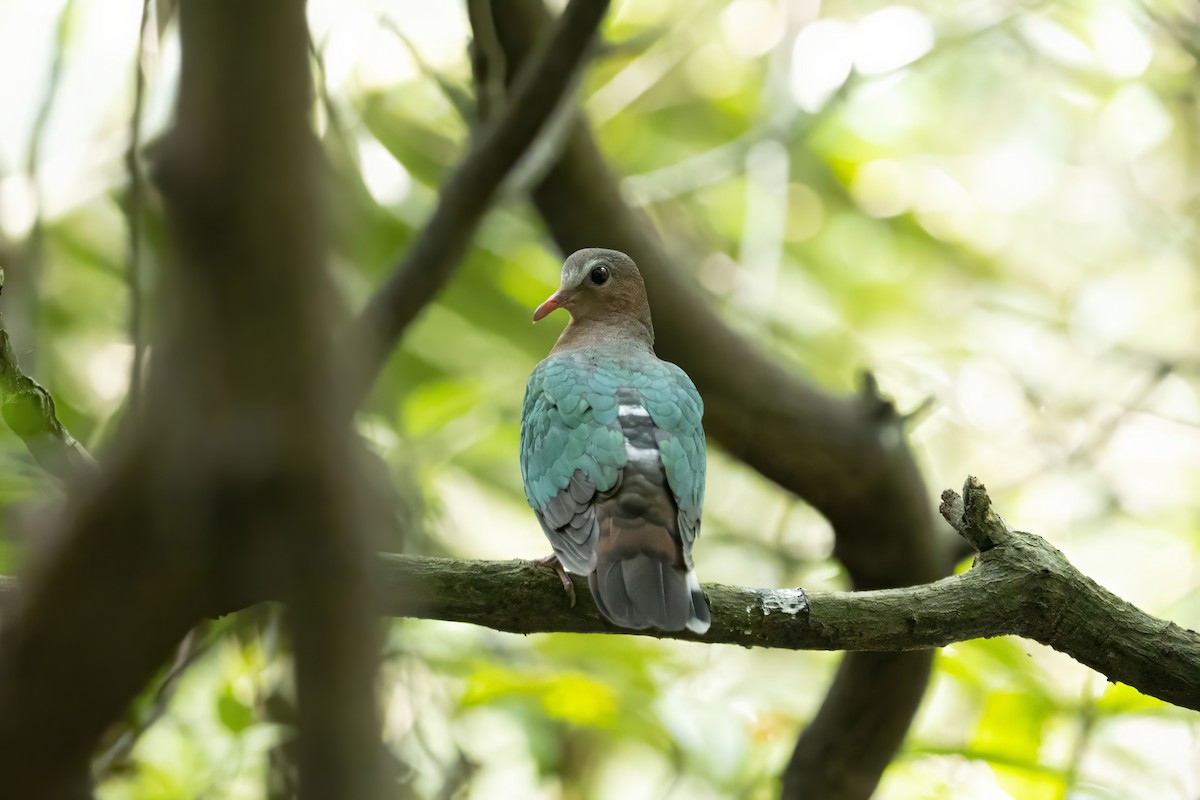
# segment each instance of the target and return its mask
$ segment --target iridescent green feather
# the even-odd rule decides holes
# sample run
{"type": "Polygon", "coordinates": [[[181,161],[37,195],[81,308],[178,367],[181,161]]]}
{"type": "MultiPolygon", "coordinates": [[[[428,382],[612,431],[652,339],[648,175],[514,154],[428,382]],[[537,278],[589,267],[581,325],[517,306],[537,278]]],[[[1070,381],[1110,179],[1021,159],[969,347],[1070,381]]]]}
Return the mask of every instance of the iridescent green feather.
{"type": "Polygon", "coordinates": [[[578,468],[601,494],[613,488],[626,461],[625,443],[618,424],[617,390],[621,388],[636,388],[658,431],[660,454],[669,484],[687,524],[682,526],[689,546],[696,532],[703,502],[705,475],[705,444],[701,421],[703,404],[690,378],[680,369],[649,354],[625,357],[582,350],[552,355],[535,368],[526,390],[521,431],[521,465],[527,499],[534,508],[543,512],[551,498],[568,486],[571,476],[578,468]]]}

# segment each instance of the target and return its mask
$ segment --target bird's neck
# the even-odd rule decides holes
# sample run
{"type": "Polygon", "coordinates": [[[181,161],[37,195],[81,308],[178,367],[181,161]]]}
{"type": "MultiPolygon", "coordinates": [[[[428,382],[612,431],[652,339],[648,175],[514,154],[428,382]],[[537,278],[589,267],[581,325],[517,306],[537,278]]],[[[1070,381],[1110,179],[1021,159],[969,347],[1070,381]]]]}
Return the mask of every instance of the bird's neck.
{"type": "Polygon", "coordinates": [[[633,352],[645,352],[653,354],[654,335],[652,326],[649,321],[634,317],[602,318],[572,319],[559,338],[551,352],[553,353],[589,347],[601,347],[612,350],[627,350],[633,352]]]}

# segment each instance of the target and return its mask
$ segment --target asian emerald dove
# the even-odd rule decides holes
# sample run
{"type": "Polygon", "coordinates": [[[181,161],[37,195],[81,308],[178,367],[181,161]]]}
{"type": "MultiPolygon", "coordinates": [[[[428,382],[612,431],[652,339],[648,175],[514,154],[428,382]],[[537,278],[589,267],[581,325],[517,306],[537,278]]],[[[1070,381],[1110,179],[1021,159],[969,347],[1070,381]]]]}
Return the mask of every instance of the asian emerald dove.
{"type": "Polygon", "coordinates": [[[699,532],[705,482],[705,438],[701,423],[704,403],[684,370],[655,356],[653,328],[644,283],[634,262],[625,254],[607,249],[585,249],[572,254],[563,265],[560,288],[533,313],[535,322],[560,307],[570,312],[571,320],[546,359],[535,368],[526,388],[521,429],[520,461],[525,493],[560,563],[567,571],[588,577],[591,592],[601,615],[617,626],[632,629],[690,630],[701,634],[710,627],[710,613],[692,564],[692,546],[699,532]]]}

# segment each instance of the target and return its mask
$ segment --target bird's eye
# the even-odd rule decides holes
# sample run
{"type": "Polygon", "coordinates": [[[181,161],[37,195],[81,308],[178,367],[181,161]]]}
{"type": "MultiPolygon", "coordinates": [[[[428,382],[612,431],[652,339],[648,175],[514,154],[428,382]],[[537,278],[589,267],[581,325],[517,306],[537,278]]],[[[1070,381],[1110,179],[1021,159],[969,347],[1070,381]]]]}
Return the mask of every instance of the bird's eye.
{"type": "Polygon", "coordinates": [[[602,285],[608,281],[610,277],[610,272],[607,266],[597,266],[590,272],[590,278],[593,284],[598,285],[602,285]]]}

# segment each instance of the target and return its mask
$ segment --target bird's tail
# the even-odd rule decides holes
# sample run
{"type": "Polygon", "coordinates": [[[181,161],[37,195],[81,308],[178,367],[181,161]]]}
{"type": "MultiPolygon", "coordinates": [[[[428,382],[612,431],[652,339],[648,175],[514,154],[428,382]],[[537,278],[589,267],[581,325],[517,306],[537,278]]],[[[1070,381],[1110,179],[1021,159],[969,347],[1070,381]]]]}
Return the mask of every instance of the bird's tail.
{"type": "Polygon", "coordinates": [[[589,585],[598,609],[605,618],[617,626],[632,629],[655,628],[666,631],[689,630],[698,634],[706,633],[711,623],[710,612],[694,570],[685,570],[661,552],[620,550],[600,555],[595,570],[589,575],[589,585]]]}

